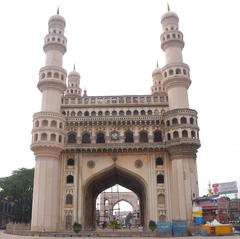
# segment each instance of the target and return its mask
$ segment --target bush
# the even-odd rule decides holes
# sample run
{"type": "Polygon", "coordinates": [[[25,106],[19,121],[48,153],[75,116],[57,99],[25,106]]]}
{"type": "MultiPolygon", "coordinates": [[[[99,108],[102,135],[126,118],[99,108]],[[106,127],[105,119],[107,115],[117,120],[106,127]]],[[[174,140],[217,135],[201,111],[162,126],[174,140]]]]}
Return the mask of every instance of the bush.
{"type": "Polygon", "coordinates": [[[157,226],[155,221],[151,220],[149,222],[149,227],[151,231],[153,231],[157,228],[155,227],[157,226]]]}
{"type": "Polygon", "coordinates": [[[75,233],[79,233],[81,231],[82,227],[82,225],[77,222],[76,221],[73,225],[73,230],[75,233]]]}

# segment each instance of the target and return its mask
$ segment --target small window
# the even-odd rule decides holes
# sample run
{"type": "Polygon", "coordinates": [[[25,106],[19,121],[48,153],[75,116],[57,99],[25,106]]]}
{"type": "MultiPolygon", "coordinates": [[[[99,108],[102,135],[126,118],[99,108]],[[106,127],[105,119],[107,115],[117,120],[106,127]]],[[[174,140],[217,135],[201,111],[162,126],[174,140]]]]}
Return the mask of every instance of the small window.
{"type": "Polygon", "coordinates": [[[188,136],[188,131],[187,130],[183,130],[182,132],[182,136],[183,138],[187,138],[188,136]]]}
{"type": "Polygon", "coordinates": [[[190,120],[190,124],[194,124],[194,118],[191,117],[190,120]]]}
{"type": "Polygon", "coordinates": [[[72,184],[74,181],[74,177],[72,175],[68,175],[66,179],[66,183],[68,184],[72,184]]]}
{"type": "Polygon", "coordinates": [[[82,112],[80,111],[78,111],[77,116],[82,116],[82,112]]]}
{"type": "Polygon", "coordinates": [[[148,141],[148,133],[145,131],[140,131],[139,134],[139,142],[142,143],[147,143],[148,141]]]}
{"type": "Polygon", "coordinates": [[[163,159],[161,157],[157,157],[155,161],[157,167],[158,166],[162,166],[163,164],[163,159]]]}
{"type": "Polygon", "coordinates": [[[131,111],[129,109],[126,113],[126,115],[130,116],[131,115],[131,111]]]}
{"type": "Polygon", "coordinates": [[[105,143],[105,137],[104,133],[97,133],[97,137],[96,142],[97,144],[101,143],[105,143]]]}
{"type": "Polygon", "coordinates": [[[125,143],[133,143],[134,141],[133,132],[129,130],[130,131],[126,131],[125,134],[125,143]]]}
{"type": "Polygon", "coordinates": [[[58,79],[59,77],[59,75],[56,71],[54,74],[54,78],[58,79]]]}
{"type": "Polygon", "coordinates": [[[194,140],[196,137],[195,131],[191,131],[191,136],[194,140]]]}
{"type": "Polygon", "coordinates": [[[176,70],[176,74],[181,74],[181,69],[177,68],[176,70]]]}
{"type": "Polygon", "coordinates": [[[68,141],[66,142],[71,143],[76,143],[77,139],[76,138],[77,136],[75,132],[72,132],[68,134],[68,141]]]}
{"type": "Polygon", "coordinates": [[[187,123],[187,119],[185,117],[181,117],[181,121],[180,119],[181,123],[182,124],[186,124],[187,123]]]}
{"type": "Polygon", "coordinates": [[[47,134],[46,133],[42,133],[41,136],[41,140],[45,141],[46,139],[47,141],[47,134]]]}
{"type": "Polygon", "coordinates": [[[178,124],[178,119],[177,118],[173,118],[172,121],[173,126],[174,125],[178,124]]]}
{"type": "Polygon", "coordinates": [[[43,120],[42,122],[42,126],[47,127],[48,125],[48,121],[47,120],[43,120]]]}
{"type": "Polygon", "coordinates": [[[62,137],[63,136],[59,135],[59,143],[62,143],[62,137]]]}
{"type": "Polygon", "coordinates": [[[141,110],[140,114],[143,115],[145,115],[145,111],[143,110],[141,110]]]}
{"type": "Polygon", "coordinates": [[[157,184],[164,184],[164,175],[160,174],[158,175],[157,176],[157,184]]]}
{"type": "Polygon", "coordinates": [[[39,121],[36,121],[35,123],[35,127],[39,127],[39,121]]]}
{"type": "Polygon", "coordinates": [[[51,142],[52,141],[56,141],[56,134],[51,134],[50,137],[51,142]]]}
{"type": "Polygon", "coordinates": [[[138,111],[136,110],[134,110],[133,115],[138,115],[138,111]]]}
{"type": "Polygon", "coordinates": [[[110,112],[109,111],[105,111],[105,116],[109,116],[110,114],[110,112]]]}
{"type": "Polygon", "coordinates": [[[116,111],[112,111],[112,116],[116,116],[117,114],[117,112],[116,111]]]}
{"type": "Polygon", "coordinates": [[[173,138],[179,138],[179,134],[178,131],[174,131],[173,134],[173,138]]]}
{"type": "Polygon", "coordinates": [[[73,203],[73,196],[71,194],[67,194],[66,197],[66,204],[68,205],[72,205],[73,203]]]}
{"type": "Polygon", "coordinates": [[[170,71],[169,69],[169,75],[173,75],[174,73],[175,72],[171,69],[170,71]]]}
{"type": "Polygon", "coordinates": [[[167,135],[167,139],[170,140],[171,140],[171,134],[169,132],[167,135]]]}
{"type": "Polygon", "coordinates": [[[90,144],[91,142],[91,138],[89,133],[84,133],[82,136],[82,143],[85,144],[90,144]]]}
{"type": "Polygon", "coordinates": [[[71,158],[67,160],[67,166],[74,166],[74,159],[71,158]]]}
{"type": "Polygon", "coordinates": [[[51,120],[51,127],[57,127],[57,123],[54,119],[52,122],[51,120]]]}
{"type": "Polygon", "coordinates": [[[85,111],[84,114],[84,116],[89,116],[89,112],[87,111],[85,111]]]}
{"type": "Polygon", "coordinates": [[[148,110],[147,114],[148,112],[148,115],[152,115],[152,110],[148,110]]]}
{"type": "Polygon", "coordinates": [[[161,131],[157,130],[155,131],[154,132],[154,142],[162,142],[162,135],[161,131]]]}

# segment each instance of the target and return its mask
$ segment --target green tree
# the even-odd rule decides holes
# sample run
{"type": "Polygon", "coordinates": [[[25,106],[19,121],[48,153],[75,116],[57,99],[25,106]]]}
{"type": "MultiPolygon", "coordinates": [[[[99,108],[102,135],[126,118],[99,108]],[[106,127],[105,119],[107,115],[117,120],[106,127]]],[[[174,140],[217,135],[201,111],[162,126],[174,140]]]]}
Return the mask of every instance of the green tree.
{"type": "Polygon", "coordinates": [[[114,232],[114,229],[118,229],[119,226],[117,220],[113,218],[114,219],[109,220],[108,225],[114,232]]]}
{"type": "Polygon", "coordinates": [[[155,221],[151,220],[149,222],[149,227],[151,231],[154,231],[155,230],[157,226],[155,221]]]}
{"type": "Polygon", "coordinates": [[[22,222],[27,223],[31,221],[32,201],[33,185],[34,173],[34,169],[30,169],[22,168],[12,172],[12,175],[8,177],[0,178],[0,189],[1,197],[11,202],[14,202],[14,209],[15,207],[14,214],[15,222],[24,223],[22,222]]]}

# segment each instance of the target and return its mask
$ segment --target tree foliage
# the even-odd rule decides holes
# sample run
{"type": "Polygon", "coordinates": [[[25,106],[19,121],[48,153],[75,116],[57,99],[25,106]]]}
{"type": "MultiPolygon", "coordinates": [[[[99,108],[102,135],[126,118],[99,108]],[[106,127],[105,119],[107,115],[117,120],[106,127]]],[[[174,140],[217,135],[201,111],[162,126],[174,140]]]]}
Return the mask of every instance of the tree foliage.
{"type": "Polygon", "coordinates": [[[34,173],[34,169],[30,169],[22,168],[12,172],[12,175],[8,177],[0,178],[0,189],[1,197],[4,198],[10,202],[13,202],[15,206],[14,214],[15,222],[22,222],[27,223],[31,221],[32,200],[33,186],[34,173]]]}
{"type": "Polygon", "coordinates": [[[151,231],[154,231],[155,230],[157,226],[155,221],[154,220],[150,220],[149,223],[149,227],[151,231]]]}

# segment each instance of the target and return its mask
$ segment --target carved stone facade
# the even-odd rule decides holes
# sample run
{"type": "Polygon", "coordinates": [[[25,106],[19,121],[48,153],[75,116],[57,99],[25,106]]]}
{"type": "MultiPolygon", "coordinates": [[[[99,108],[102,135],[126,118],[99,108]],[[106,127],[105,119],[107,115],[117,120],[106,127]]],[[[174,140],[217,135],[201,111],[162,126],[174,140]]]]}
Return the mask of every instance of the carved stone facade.
{"type": "Polygon", "coordinates": [[[161,45],[166,57],[166,65],[161,68],[157,67],[152,74],[153,80],[152,95],[87,96],[85,91],[83,95],[80,86],[80,75],[75,69],[68,74],[62,67],[62,59],[66,49],[66,39],[64,35],[65,19],[59,15],[52,16],[49,20],[49,34],[45,37],[44,48],[46,55],[46,66],[40,69],[38,87],[42,94],[42,107],[40,112],[33,115],[32,143],[31,148],[35,154],[36,162],[34,185],[32,220],[31,230],[36,231],[62,231],[70,229],[72,224],[76,221],[82,224],[85,229],[95,229],[96,207],[96,199],[99,194],[106,189],[117,184],[121,185],[131,190],[137,195],[139,202],[141,223],[146,228],[149,220],[161,221],[166,220],[191,220],[192,200],[198,196],[198,187],[196,161],[196,153],[200,145],[197,118],[197,112],[189,107],[187,90],[191,82],[189,73],[190,69],[182,60],[183,35],[178,28],[178,16],[169,10],[161,19],[163,30],[161,37],[161,45]]]}

